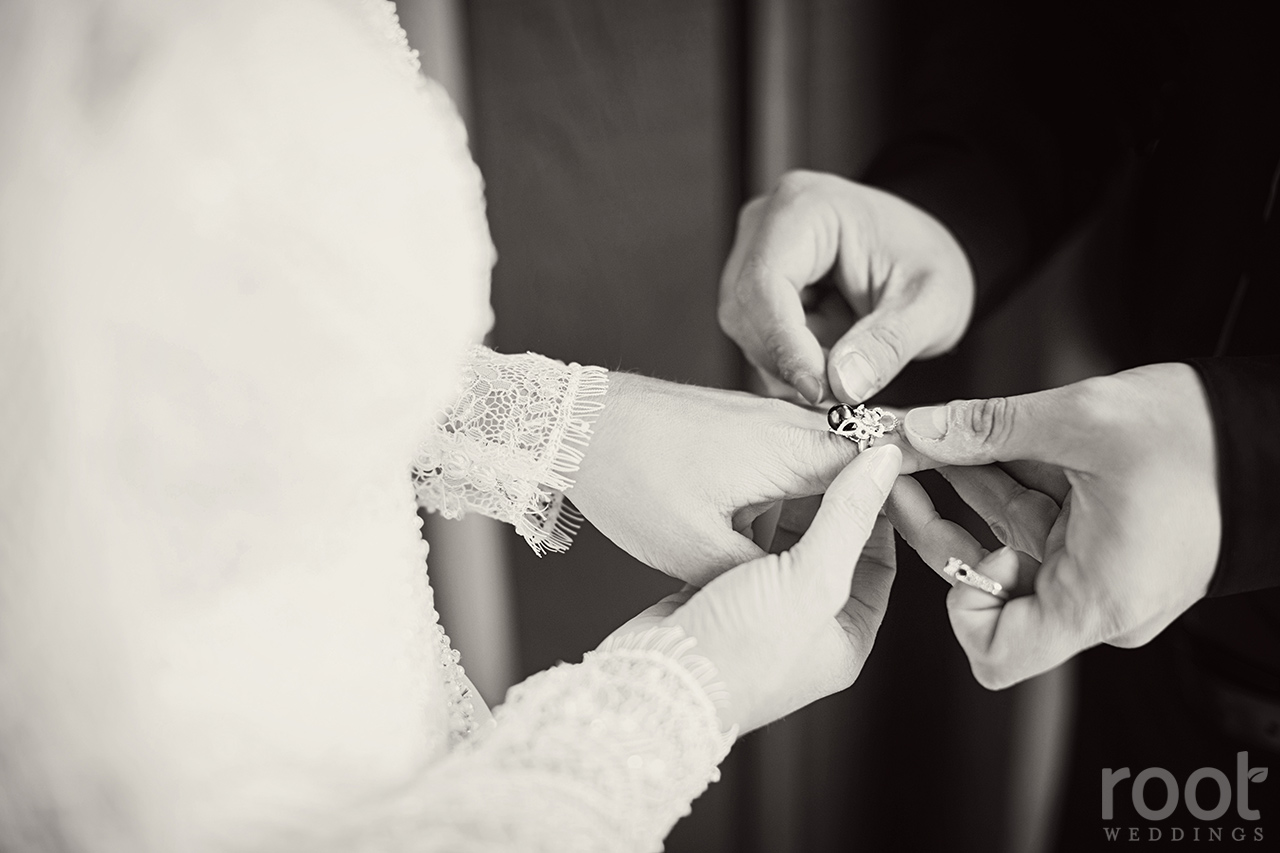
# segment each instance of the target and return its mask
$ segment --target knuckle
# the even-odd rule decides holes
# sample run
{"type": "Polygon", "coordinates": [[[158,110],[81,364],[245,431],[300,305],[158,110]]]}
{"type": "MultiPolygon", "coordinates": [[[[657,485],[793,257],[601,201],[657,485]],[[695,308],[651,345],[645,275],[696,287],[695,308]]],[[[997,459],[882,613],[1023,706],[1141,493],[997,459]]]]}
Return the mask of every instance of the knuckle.
{"type": "Polygon", "coordinates": [[[960,636],[961,643],[969,660],[971,672],[978,683],[986,689],[995,691],[1002,690],[1016,683],[1020,679],[1015,675],[1019,663],[1011,657],[1008,645],[996,644],[994,635],[978,636],[971,633],[966,636],[960,636]]]}
{"type": "Polygon", "coordinates": [[[983,444],[997,446],[1004,443],[1014,429],[1014,416],[1015,408],[1006,397],[995,397],[987,399],[972,401],[966,407],[967,428],[972,436],[983,444]]]}
{"type": "Polygon", "coordinates": [[[860,673],[860,667],[852,656],[841,663],[840,668],[835,677],[833,685],[835,689],[830,692],[841,692],[852,686],[860,673]]]}
{"type": "Polygon", "coordinates": [[[818,177],[817,173],[802,169],[793,169],[784,173],[779,180],[778,187],[779,194],[788,197],[792,197],[802,194],[812,187],[818,177]]]}
{"type": "Polygon", "coordinates": [[[1074,384],[1069,390],[1070,410],[1076,412],[1092,429],[1110,431],[1119,425],[1128,415],[1132,407],[1128,403],[1122,384],[1110,376],[1090,378],[1074,384]]]}
{"type": "Polygon", "coordinates": [[[1100,633],[1107,643],[1128,636],[1140,620],[1136,606],[1125,598],[1104,593],[1098,596],[1093,603],[1092,608],[1097,615],[1100,633]]]}
{"type": "Polygon", "coordinates": [[[1140,633],[1132,632],[1112,639],[1107,644],[1117,648],[1130,649],[1141,647],[1151,640],[1148,638],[1143,638],[1140,633]]]}
{"type": "Polygon", "coordinates": [[[1010,678],[1001,667],[988,661],[972,660],[971,665],[971,670],[976,681],[987,690],[996,691],[1003,690],[1015,683],[1014,679],[1010,678]]]}
{"type": "Polygon", "coordinates": [[[731,298],[722,297],[717,307],[717,319],[720,327],[731,339],[738,341],[742,331],[741,312],[737,303],[731,298]]]}
{"type": "Polygon", "coordinates": [[[1060,511],[1058,504],[1045,493],[1024,488],[1022,494],[1017,502],[1016,509],[1020,517],[1025,517],[1030,520],[1042,518],[1056,518],[1060,511]]]}
{"type": "Polygon", "coordinates": [[[767,197],[763,196],[757,196],[743,205],[739,212],[737,222],[739,231],[744,231],[749,230],[752,224],[761,214],[767,202],[767,197]]]}
{"type": "Polygon", "coordinates": [[[763,307],[770,302],[767,292],[774,286],[773,272],[763,257],[757,254],[747,257],[737,275],[731,278],[727,276],[722,282],[716,311],[718,323],[731,338],[739,342],[748,336],[752,328],[761,321],[763,307]]]}
{"type": "Polygon", "coordinates": [[[1075,383],[1064,389],[1075,408],[1094,408],[1107,401],[1111,395],[1104,377],[1090,377],[1075,383]]]}
{"type": "Polygon", "coordinates": [[[992,516],[991,518],[985,519],[992,533],[998,541],[1005,545],[1009,545],[1013,543],[1015,538],[1011,527],[999,516],[992,516]]]}
{"type": "Polygon", "coordinates": [[[1008,526],[1021,530],[1034,530],[1038,528],[1041,521],[1055,517],[1058,513],[1058,505],[1046,495],[1019,486],[1015,492],[1000,509],[1000,516],[1008,521],[1008,526]]]}
{"type": "MultiPolygon", "coordinates": [[[[811,495],[821,496],[829,487],[836,476],[856,458],[858,451],[856,445],[848,441],[832,441],[829,434],[812,429],[799,427],[789,427],[782,440],[793,449],[786,463],[785,479],[793,488],[801,487],[811,495]]],[[[780,405],[794,407],[790,402],[779,400],[780,405]]],[[[786,416],[781,411],[778,416],[786,416]]]]}
{"type": "Polygon", "coordinates": [[[748,307],[764,293],[768,291],[775,281],[774,272],[765,256],[758,251],[752,251],[744,260],[734,291],[735,298],[744,308],[748,307]]]}
{"type": "Polygon", "coordinates": [[[789,379],[791,370],[795,367],[796,356],[795,349],[787,330],[780,328],[773,328],[766,332],[763,339],[763,351],[769,364],[775,366],[785,379],[789,379]]]}
{"type": "Polygon", "coordinates": [[[911,354],[906,333],[898,325],[891,323],[885,323],[870,330],[869,339],[874,350],[872,355],[882,366],[890,364],[902,364],[911,354]]]}
{"type": "Polygon", "coordinates": [[[1132,649],[1147,645],[1159,635],[1167,624],[1164,620],[1148,620],[1108,640],[1107,644],[1121,648],[1132,649]]]}

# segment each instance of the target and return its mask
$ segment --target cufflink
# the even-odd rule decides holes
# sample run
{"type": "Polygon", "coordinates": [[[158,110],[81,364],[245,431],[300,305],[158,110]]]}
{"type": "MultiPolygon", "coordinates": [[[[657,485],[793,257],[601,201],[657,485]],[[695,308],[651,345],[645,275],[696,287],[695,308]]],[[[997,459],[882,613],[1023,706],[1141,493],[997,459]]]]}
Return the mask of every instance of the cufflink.
{"type": "Polygon", "coordinates": [[[1003,601],[1008,601],[1010,596],[1000,583],[989,577],[973,569],[957,558],[949,559],[943,569],[943,573],[958,581],[987,593],[1003,601]]]}
{"type": "Polygon", "coordinates": [[[862,404],[855,408],[847,404],[837,404],[828,411],[828,424],[830,432],[856,442],[860,451],[864,451],[873,445],[876,440],[896,430],[899,425],[899,418],[879,407],[869,408],[862,404]]]}

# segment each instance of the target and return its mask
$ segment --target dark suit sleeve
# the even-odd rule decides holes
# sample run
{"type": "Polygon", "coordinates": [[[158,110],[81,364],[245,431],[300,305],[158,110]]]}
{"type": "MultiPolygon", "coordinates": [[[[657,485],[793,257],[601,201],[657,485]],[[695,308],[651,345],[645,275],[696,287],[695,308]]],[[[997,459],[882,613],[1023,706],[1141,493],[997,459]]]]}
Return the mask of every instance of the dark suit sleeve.
{"type": "Polygon", "coordinates": [[[1280,586],[1280,358],[1221,358],[1193,360],[1189,362],[1198,372],[1206,391],[1214,421],[1222,524],[1222,538],[1218,562],[1208,595],[1220,596],[1280,586]]]}
{"type": "Polygon", "coordinates": [[[903,5],[904,90],[897,95],[898,127],[861,179],[906,199],[941,220],[963,246],[975,275],[979,315],[990,311],[1017,282],[1048,255],[1082,214],[1096,204],[1121,157],[1126,134],[1116,96],[1115,70],[1108,66],[1107,21],[1069,12],[1047,28],[1037,3],[935,3],[919,0],[903,5]]]}

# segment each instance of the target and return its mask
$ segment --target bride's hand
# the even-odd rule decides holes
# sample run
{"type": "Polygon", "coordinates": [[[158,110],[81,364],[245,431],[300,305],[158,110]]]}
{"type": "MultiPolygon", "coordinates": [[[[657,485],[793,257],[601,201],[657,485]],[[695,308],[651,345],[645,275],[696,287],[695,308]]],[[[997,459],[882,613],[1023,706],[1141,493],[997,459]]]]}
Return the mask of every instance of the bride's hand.
{"type": "Polygon", "coordinates": [[[1020,397],[960,402],[909,413],[905,432],[914,446],[944,464],[971,466],[941,469],[960,497],[978,512],[1005,547],[988,555],[964,529],[939,517],[921,486],[908,477],[899,481],[886,508],[896,528],[935,571],[954,556],[1006,586],[1014,597],[1007,602],[960,583],[947,596],[951,624],[981,684],[999,689],[1047,670],[1098,642],[1128,648],[1147,643],[1205,594],[1216,563],[1221,529],[1212,425],[1203,389],[1191,366],[1165,363],[1020,397]]]}
{"type": "MultiPolygon", "coordinates": [[[[764,555],[750,537],[752,522],[780,500],[821,494],[832,480],[857,454],[856,444],[827,432],[826,413],[748,394],[683,385],[632,374],[612,372],[608,397],[568,498],[599,530],[637,559],[672,576],[700,586],[724,570],[764,555]]],[[[906,471],[914,471],[916,455],[907,447],[906,471]]],[[[880,444],[897,442],[889,435],[880,444]]]]}
{"type": "Polygon", "coordinates": [[[698,642],[693,652],[707,657],[716,666],[730,696],[729,707],[721,713],[723,725],[738,724],[743,734],[852,684],[862,669],[885,611],[895,571],[893,532],[886,518],[877,514],[899,470],[902,455],[894,446],[876,447],[861,455],[832,482],[806,535],[787,552],[760,557],[720,575],[700,590],[687,589],[656,604],[615,632],[621,634],[661,625],[677,625],[698,642]]]}

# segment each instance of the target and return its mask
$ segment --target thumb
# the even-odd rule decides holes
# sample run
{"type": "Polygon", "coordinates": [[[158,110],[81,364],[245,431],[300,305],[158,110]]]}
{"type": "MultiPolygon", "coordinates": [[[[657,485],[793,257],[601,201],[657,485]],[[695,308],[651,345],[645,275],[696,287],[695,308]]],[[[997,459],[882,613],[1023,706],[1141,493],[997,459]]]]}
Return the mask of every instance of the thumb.
{"type": "Polygon", "coordinates": [[[977,465],[1000,461],[1033,460],[1077,469],[1086,468],[1088,459],[1102,432],[1081,393],[1078,384],[1025,395],[950,402],[944,406],[916,408],[907,413],[903,430],[911,445],[922,454],[946,465],[977,465]]]}
{"type": "Polygon", "coordinates": [[[902,459],[901,452],[893,444],[869,448],[838,475],[827,491],[808,531],[788,553],[795,580],[800,581],[804,591],[812,590],[823,607],[830,605],[832,614],[847,601],[854,568],[871,533],[880,510],[898,474],[902,459]]]}
{"type": "Polygon", "coordinates": [[[839,400],[855,404],[866,400],[882,389],[915,357],[932,346],[942,333],[934,328],[937,312],[924,303],[912,303],[902,306],[881,306],[861,319],[832,346],[828,361],[828,377],[834,395],[839,400]]]}

